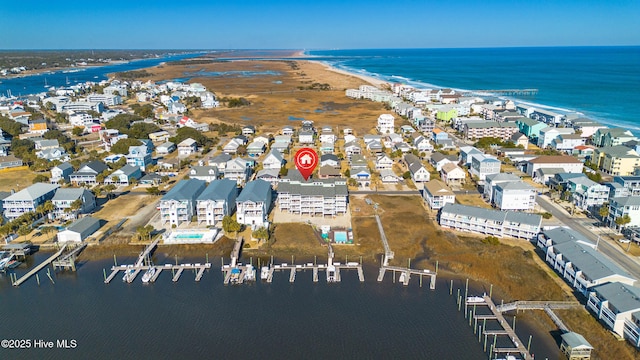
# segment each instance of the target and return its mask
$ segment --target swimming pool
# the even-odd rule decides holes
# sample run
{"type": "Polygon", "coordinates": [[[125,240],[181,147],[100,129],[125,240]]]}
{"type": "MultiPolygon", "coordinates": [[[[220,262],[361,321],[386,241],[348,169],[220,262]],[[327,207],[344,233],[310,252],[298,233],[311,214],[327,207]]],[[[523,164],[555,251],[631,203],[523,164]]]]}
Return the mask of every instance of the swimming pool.
{"type": "Polygon", "coordinates": [[[204,234],[200,233],[195,233],[191,234],[187,233],[182,233],[184,234],[175,234],[174,238],[175,237],[177,239],[199,239],[203,238],[204,234]]]}
{"type": "Polygon", "coordinates": [[[163,234],[163,239],[165,244],[177,244],[200,243],[212,243],[216,241],[219,234],[219,231],[216,229],[193,229],[191,230],[175,230],[168,233],[163,234]]]}
{"type": "Polygon", "coordinates": [[[335,231],[334,234],[334,241],[337,243],[346,243],[347,241],[347,232],[345,231],[335,231]]]}

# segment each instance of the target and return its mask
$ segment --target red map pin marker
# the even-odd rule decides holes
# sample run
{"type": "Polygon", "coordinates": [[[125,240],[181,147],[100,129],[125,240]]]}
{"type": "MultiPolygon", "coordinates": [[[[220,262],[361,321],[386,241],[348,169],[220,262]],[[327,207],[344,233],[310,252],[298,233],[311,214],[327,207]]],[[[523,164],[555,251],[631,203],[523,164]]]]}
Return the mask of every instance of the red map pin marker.
{"type": "Polygon", "coordinates": [[[313,149],[306,147],[298,150],[294,158],[294,160],[296,167],[300,172],[306,181],[307,180],[317,165],[319,160],[317,153],[313,149]]]}

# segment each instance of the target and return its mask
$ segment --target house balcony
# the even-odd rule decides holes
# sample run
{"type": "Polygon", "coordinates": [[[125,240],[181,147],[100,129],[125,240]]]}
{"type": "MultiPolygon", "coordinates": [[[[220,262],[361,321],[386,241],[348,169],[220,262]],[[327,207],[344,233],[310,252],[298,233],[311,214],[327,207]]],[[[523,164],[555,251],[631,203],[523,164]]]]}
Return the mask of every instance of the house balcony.
{"type": "Polygon", "coordinates": [[[623,329],[625,337],[635,346],[638,347],[640,343],[640,327],[633,322],[625,319],[624,322],[624,327],[623,329]]]}

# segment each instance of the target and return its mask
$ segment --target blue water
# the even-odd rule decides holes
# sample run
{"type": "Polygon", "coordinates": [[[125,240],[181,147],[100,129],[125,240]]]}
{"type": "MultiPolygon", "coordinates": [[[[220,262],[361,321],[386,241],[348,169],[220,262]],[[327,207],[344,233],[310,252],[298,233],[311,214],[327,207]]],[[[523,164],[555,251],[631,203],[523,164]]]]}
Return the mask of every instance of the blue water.
{"type": "Polygon", "coordinates": [[[474,90],[487,89],[513,89],[536,88],[540,90],[537,95],[516,98],[524,101],[577,112],[608,125],[625,127],[640,133],[640,112],[636,103],[640,97],[640,47],[565,47],[543,48],[447,49],[403,49],[310,51],[306,54],[331,65],[351,72],[373,76],[386,81],[403,83],[418,87],[443,87],[474,90]]]}
{"type": "Polygon", "coordinates": [[[111,73],[137,70],[155,66],[163,62],[173,61],[200,56],[200,53],[186,53],[180,54],[148,59],[136,60],[124,63],[94,67],[67,69],[21,77],[4,79],[0,79],[0,96],[6,95],[9,90],[13,96],[42,93],[47,91],[50,86],[58,87],[72,85],[89,81],[97,82],[108,79],[107,74],[111,73]]]}

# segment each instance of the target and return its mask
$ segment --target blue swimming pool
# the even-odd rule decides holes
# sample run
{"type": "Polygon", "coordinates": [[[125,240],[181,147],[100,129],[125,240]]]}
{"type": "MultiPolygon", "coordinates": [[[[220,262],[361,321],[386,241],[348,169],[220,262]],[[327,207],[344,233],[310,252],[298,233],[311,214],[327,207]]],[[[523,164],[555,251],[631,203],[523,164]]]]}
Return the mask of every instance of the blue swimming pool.
{"type": "Polygon", "coordinates": [[[345,231],[338,231],[334,232],[334,241],[337,243],[346,243],[347,241],[347,232],[345,231]]]}

